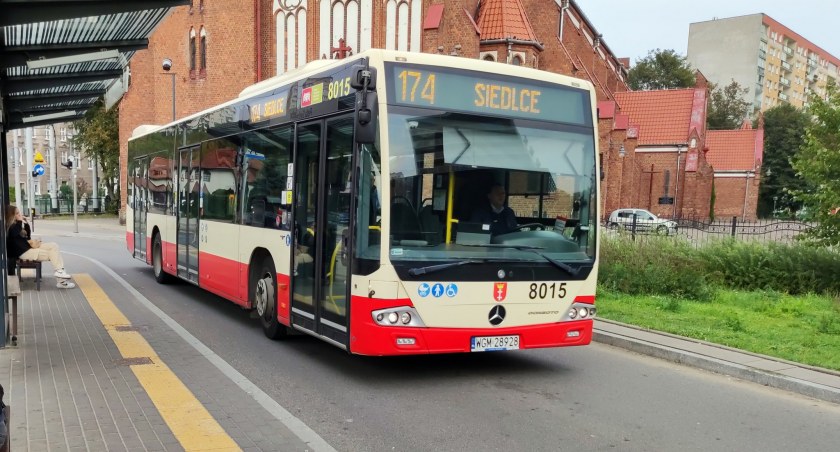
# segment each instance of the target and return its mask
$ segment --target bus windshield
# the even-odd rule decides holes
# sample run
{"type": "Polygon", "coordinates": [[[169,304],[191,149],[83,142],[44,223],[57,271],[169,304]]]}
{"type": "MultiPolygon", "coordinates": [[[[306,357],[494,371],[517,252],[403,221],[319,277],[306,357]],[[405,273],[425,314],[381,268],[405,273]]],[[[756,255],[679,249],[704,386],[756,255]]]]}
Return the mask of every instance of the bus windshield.
{"type": "Polygon", "coordinates": [[[596,165],[593,127],[513,118],[502,118],[421,108],[391,106],[388,117],[391,185],[389,254],[392,261],[439,262],[466,260],[494,261],[499,260],[546,262],[546,258],[563,262],[590,262],[595,259],[596,207],[596,165]]]}

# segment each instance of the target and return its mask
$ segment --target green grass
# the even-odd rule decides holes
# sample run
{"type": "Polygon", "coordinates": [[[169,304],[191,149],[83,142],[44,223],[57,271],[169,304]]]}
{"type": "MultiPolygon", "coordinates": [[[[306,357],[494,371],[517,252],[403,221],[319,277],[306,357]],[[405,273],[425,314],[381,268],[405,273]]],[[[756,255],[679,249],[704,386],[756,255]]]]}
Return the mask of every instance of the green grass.
{"type": "Polygon", "coordinates": [[[794,296],[772,291],[747,292],[721,289],[710,300],[696,301],[665,295],[628,295],[602,288],[598,292],[598,317],[701,340],[810,365],[836,370],[840,370],[840,297],[809,295],[794,296]]]}

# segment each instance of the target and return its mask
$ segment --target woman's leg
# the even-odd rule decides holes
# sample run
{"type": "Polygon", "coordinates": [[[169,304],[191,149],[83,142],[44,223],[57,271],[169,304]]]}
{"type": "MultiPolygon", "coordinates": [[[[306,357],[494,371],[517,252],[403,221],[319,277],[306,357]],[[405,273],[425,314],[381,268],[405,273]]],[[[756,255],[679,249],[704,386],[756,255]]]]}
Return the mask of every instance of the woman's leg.
{"type": "Polygon", "coordinates": [[[51,242],[46,243],[42,243],[40,247],[31,249],[22,254],[19,258],[26,260],[50,261],[56,271],[63,270],[64,266],[63,260],[60,254],[58,244],[51,242]]]}

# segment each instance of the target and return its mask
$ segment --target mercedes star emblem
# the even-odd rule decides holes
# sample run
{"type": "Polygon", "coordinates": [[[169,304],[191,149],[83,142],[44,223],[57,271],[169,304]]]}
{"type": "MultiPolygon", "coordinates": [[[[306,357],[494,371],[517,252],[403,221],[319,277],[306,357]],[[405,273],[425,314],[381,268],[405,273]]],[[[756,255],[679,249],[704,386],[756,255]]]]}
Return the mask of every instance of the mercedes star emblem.
{"type": "Polygon", "coordinates": [[[488,317],[490,324],[496,326],[502,323],[505,317],[506,313],[505,308],[501,305],[496,305],[491,309],[488,317]]]}

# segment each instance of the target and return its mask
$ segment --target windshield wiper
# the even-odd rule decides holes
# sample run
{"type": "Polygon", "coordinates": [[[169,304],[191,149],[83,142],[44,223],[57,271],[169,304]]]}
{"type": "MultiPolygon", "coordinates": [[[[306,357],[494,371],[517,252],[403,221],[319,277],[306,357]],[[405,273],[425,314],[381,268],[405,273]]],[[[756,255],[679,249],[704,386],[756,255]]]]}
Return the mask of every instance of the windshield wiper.
{"type": "Polygon", "coordinates": [[[465,244],[464,246],[484,247],[491,248],[506,248],[532,252],[540,256],[558,268],[566,272],[573,277],[577,277],[580,271],[580,268],[575,268],[561,261],[556,260],[539,251],[545,249],[544,247],[525,245],[488,244],[465,244]]]}
{"type": "Polygon", "coordinates": [[[466,260],[422,267],[418,267],[409,269],[408,272],[409,275],[414,277],[447,269],[458,266],[470,264],[477,264],[484,263],[485,260],[469,259],[466,260]]]}

